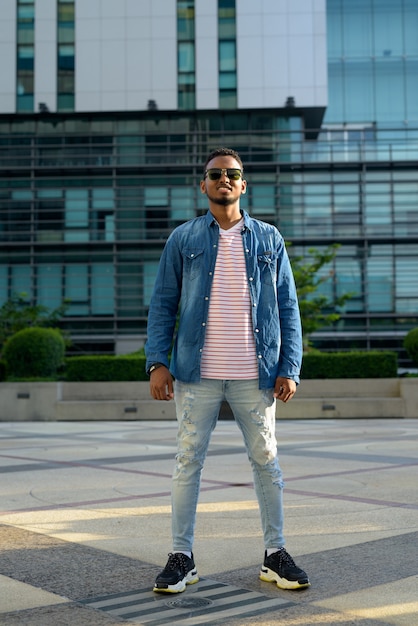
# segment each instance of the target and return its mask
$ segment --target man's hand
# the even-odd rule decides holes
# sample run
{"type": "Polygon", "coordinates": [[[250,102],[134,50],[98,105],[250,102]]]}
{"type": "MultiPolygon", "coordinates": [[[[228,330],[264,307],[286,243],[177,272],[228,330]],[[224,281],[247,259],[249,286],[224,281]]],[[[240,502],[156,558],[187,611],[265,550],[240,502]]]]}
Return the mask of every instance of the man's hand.
{"type": "Polygon", "coordinates": [[[153,398],[157,400],[163,400],[168,401],[174,398],[173,378],[168,368],[164,366],[160,366],[151,373],[150,378],[150,393],[153,398]]]}
{"type": "Polygon", "coordinates": [[[294,395],[296,391],[297,386],[294,380],[282,377],[277,377],[273,395],[275,398],[280,400],[285,403],[289,401],[294,395]]]}

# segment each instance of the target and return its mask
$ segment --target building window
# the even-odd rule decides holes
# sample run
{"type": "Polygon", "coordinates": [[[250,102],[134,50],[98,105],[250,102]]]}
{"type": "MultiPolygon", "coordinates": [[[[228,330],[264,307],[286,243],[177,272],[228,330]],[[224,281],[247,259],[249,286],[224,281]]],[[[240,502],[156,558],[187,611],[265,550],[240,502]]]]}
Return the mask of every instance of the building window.
{"type": "Polygon", "coordinates": [[[62,240],[64,210],[63,191],[59,189],[43,189],[36,192],[36,233],[37,241],[42,242],[54,242],[62,240]]]}
{"type": "Polygon", "coordinates": [[[62,304],[63,296],[62,287],[63,289],[63,267],[61,263],[48,264],[40,263],[37,269],[37,304],[52,309],[57,308],[62,304]]]}
{"type": "Polygon", "coordinates": [[[219,48],[219,102],[220,108],[227,109],[237,108],[237,84],[236,61],[236,19],[235,0],[218,0],[218,26],[219,48]]]}
{"type": "Polygon", "coordinates": [[[70,304],[66,314],[76,316],[89,314],[89,286],[88,266],[81,263],[68,263],[64,269],[64,290],[65,298],[70,301],[70,304]]]}
{"type": "Polygon", "coordinates": [[[33,297],[32,280],[32,269],[30,265],[25,263],[20,263],[11,267],[11,294],[25,294],[26,299],[30,301],[33,297]]]}
{"type": "Polygon", "coordinates": [[[145,187],[144,192],[144,204],[146,208],[146,216],[147,238],[154,239],[160,239],[167,235],[168,229],[168,223],[169,211],[168,207],[169,203],[169,194],[167,188],[159,187],[145,187]]]}
{"type": "Polygon", "coordinates": [[[30,189],[11,190],[10,198],[5,205],[5,210],[2,214],[1,232],[5,234],[1,238],[2,240],[19,241],[26,241],[30,240],[32,193],[30,189]]]}
{"type": "Polygon", "coordinates": [[[93,239],[100,241],[105,241],[110,242],[115,240],[115,212],[114,189],[103,187],[103,188],[92,189],[91,209],[92,207],[92,222],[89,228],[93,230],[93,239]]]}
{"type": "Polygon", "coordinates": [[[18,0],[17,7],[17,80],[16,107],[17,112],[33,112],[34,108],[34,31],[35,13],[34,0],[18,0]]]}
{"type": "Polygon", "coordinates": [[[89,227],[89,191],[86,189],[67,189],[65,193],[65,233],[64,240],[67,242],[84,242],[89,241],[90,236],[89,227]]]}
{"type": "Polygon", "coordinates": [[[194,0],[178,0],[177,5],[177,27],[178,49],[178,108],[181,110],[191,110],[195,108],[195,23],[194,0]]]}
{"type": "Polygon", "coordinates": [[[75,107],[75,13],[74,0],[58,0],[57,63],[57,111],[74,111],[75,107]]]}
{"type": "Polygon", "coordinates": [[[91,275],[90,279],[91,285],[91,294],[90,296],[92,315],[111,315],[114,313],[115,305],[114,269],[113,263],[91,263],[91,275]]]}

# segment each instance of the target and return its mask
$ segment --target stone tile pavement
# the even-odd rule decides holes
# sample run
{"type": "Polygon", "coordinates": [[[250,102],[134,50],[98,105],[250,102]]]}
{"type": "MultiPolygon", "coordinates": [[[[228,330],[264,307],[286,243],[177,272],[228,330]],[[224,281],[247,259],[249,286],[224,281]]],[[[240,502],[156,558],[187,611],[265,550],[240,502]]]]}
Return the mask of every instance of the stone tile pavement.
{"type": "Polygon", "coordinates": [[[299,592],[284,591],[257,578],[263,554],[258,510],[252,486],[252,477],[239,431],[233,421],[220,421],[214,433],[203,477],[196,533],[195,558],[201,580],[181,594],[168,597],[152,593],[153,580],[165,563],[170,547],[170,481],[175,451],[175,422],[1,422],[0,432],[0,626],[92,626],[142,624],[146,626],[216,624],[229,626],[264,625],[308,626],[312,625],[407,626],[418,624],[418,420],[323,420],[278,421],[277,428],[280,458],[285,477],[285,530],[288,550],[311,577],[311,588],[299,592]]]}

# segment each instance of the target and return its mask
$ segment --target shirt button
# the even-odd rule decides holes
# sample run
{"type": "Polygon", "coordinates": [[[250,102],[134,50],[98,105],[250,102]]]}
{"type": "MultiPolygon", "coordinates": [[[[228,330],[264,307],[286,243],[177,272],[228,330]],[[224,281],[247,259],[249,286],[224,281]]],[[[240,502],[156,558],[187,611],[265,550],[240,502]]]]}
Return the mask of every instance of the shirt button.
{"type": "Polygon", "coordinates": [[[253,307],[256,307],[256,303],[253,303],[253,307]]]}
{"type": "Polygon", "coordinates": [[[202,323],[202,326],[206,326],[206,323],[202,323]]]}
{"type": "Polygon", "coordinates": [[[258,359],[262,359],[262,355],[260,353],[258,356],[258,359]]]}
{"type": "Polygon", "coordinates": [[[244,250],[247,252],[245,253],[249,253],[249,249],[244,250]]]}
{"type": "Polygon", "coordinates": [[[205,301],[208,301],[210,299],[207,297],[205,297],[205,301]]]}
{"type": "Polygon", "coordinates": [[[212,276],[212,272],[209,272],[209,275],[212,276]]]}
{"type": "Polygon", "coordinates": [[[195,257],[194,256],[193,252],[191,255],[191,258],[195,257]]]}
{"type": "Polygon", "coordinates": [[[259,333],[259,329],[258,328],[254,330],[256,331],[254,332],[259,333]]]}
{"type": "Polygon", "coordinates": [[[253,277],[250,277],[249,280],[252,281],[253,281],[253,277]]]}

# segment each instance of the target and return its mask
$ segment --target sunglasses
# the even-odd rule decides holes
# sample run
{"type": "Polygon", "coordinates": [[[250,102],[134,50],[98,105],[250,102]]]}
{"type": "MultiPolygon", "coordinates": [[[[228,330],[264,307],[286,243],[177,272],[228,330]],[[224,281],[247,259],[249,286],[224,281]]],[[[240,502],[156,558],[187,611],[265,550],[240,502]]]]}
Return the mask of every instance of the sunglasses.
{"type": "Polygon", "coordinates": [[[242,176],[242,171],[237,168],[210,168],[204,172],[204,177],[208,177],[211,181],[219,180],[224,173],[229,180],[233,180],[235,181],[239,180],[242,176]]]}

